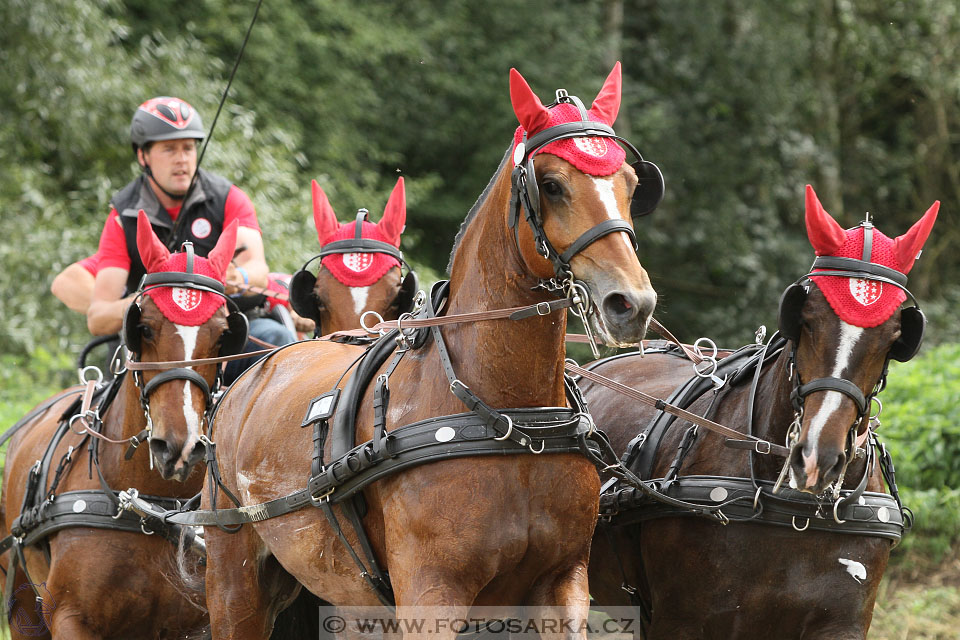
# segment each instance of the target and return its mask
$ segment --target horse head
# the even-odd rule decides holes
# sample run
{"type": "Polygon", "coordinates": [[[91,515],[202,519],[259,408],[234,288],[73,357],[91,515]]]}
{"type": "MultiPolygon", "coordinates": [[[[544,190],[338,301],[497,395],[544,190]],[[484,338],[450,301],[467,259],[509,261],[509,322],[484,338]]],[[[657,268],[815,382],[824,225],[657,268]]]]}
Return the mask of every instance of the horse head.
{"type": "Polygon", "coordinates": [[[290,302],[296,312],[317,322],[317,334],[360,327],[362,315],[369,310],[375,312],[385,319],[394,319],[411,309],[418,286],[415,273],[411,271],[401,279],[402,258],[399,248],[406,217],[404,179],[400,177],[389,198],[382,219],[376,224],[369,222],[367,209],[360,209],[355,220],[340,224],[326,195],[316,181],[312,181],[313,212],[321,253],[313,259],[321,258],[321,267],[316,277],[305,267],[295,274],[290,285],[290,302]]]}
{"type": "Polygon", "coordinates": [[[635,148],[613,132],[612,126],[619,110],[621,94],[621,70],[617,62],[588,111],[578,99],[558,90],[556,103],[545,107],[518,71],[511,69],[510,90],[513,107],[520,124],[513,139],[512,202],[507,220],[526,270],[539,278],[579,286],[588,298],[589,321],[604,343],[614,347],[637,343],[644,335],[657,299],[646,273],[638,261],[631,215],[649,213],[662,197],[663,185],[658,169],[650,162],[625,163],[626,155],[618,141],[640,157],[635,148]],[[521,206],[528,224],[520,223],[521,206]],[[638,213],[637,203],[647,202],[638,213]]]}
{"type": "Polygon", "coordinates": [[[795,420],[800,429],[790,457],[790,486],[818,495],[834,483],[839,489],[845,469],[867,432],[872,399],[884,385],[889,360],[909,360],[920,346],[925,321],[918,307],[902,305],[911,296],[906,288],[906,278],[936,219],[939,202],[934,203],[920,220],[905,234],[892,240],[867,222],[845,231],[823,208],[811,186],[806,187],[806,223],[809,239],[818,256],[810,274],[784,291],[780,307],[780,330],[793,344],[791,380],[795,420]]]}
{"type": "MultiPolygon", "coordinates": [[[[198,359],[238,353],[246,342],[246,318],[237,311],[227,314],[223,286],[226,270],[235,250],[237,226],[234,222],[224,230],[217,244],[206,258],[194,255],[192,246],[184,245],[184,251],[171,254],[154,232],[146,215],[141,210],[138,220],[137,245],[147,272],[137,298],[127,310],[122,328],[124,342],[137,359],[144,362],[161,362],[198,359]]],[[[176,368],[157,371],[133,372],[147,420],[151,454],[164,479],[184,480],[204,452],[200,439],[212,407],[212,395],[219,385],[218,365],[210,364],[188,368],[176,368]]]]}

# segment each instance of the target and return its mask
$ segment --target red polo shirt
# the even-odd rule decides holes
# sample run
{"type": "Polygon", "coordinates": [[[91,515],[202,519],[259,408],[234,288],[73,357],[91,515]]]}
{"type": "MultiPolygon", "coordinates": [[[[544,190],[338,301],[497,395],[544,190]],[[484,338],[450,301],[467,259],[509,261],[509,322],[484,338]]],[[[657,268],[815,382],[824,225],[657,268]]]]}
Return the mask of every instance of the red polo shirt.
{"type": "MultiPolygon", "coordinates": [[[[127,250],[125,234],[117,210],[112,208],[102,232],[97,253],[99,257],[94,271],[107,267],[117,267],[130,271],[130,260],[127,250]]],[[[223,225],[225,229],[234,220],[238,221],[240,226],[254,229],[259,233],[260,229],[253,204],[247,195],[235,185],[231,185],[224,207],[224,220],[223,225]]],[[[175,222],[180,211],[180,206],[166,210],[175,222]]]]}

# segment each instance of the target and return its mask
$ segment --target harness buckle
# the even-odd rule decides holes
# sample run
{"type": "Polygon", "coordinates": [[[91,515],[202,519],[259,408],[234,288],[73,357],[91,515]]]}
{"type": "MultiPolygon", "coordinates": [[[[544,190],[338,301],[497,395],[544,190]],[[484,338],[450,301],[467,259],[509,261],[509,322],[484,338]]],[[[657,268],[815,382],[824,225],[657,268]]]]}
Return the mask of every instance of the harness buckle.
{"type": "Polygon", "coordinates": [[[536,310],[537,314],[541,316],[545,316],[549,315],[552,311],[549,302],[539,302],[536,306],[536,310]]]}
{"type": "Polygon", "coordinates": [[[755,452],[762,455],[766,455],[770,454],[771,450],[771,443],[768,441],[755,441],[755,452]]]}
{"type": "Polygon", "coordinates": [[[310,495],[309,498],[314,507],[319,507],[325,503],[329,503],[330,499],[330,495],[334,493],[336,487],[332,487],[324,493],[318,497],[314,497],[313,495],[310,495]]]}

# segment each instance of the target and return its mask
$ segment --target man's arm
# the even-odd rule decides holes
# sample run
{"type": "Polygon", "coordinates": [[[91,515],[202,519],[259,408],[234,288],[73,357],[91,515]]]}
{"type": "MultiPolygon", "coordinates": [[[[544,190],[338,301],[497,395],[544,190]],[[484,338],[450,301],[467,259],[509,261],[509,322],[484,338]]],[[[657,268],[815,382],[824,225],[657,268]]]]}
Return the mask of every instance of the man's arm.
{"type": "Polygon", "coordinates": [[[136,297],[135,293],[122,298],[126,285],[128,270],[117,267],[106,267],[100,269],[95,279],[92,297],[87,314],[87,322],[88,328],[93,335],[107,335],[119,332],[121,327],[124,313],[129,305],[136,297]]]}
{"type": "MultiPolygon", "coordinates": [[[[243,283],[244,279],[237,267],[241,267],[247,272],[248,280],[248,285],[262,288],[266,288],[268,283],[268,268],[265,259],[262,237],[258,230],[242,226],[238,228],[236,246],[244,249],[237,254],[234,260],[228,267],[226,274],[227,283],[243,283]]],[[[229,284],[225,287],[228,295],[238,291],[237,287],[229,284]]]]}
{"type": "Polygon", "coordinates": [[[71,310],[79,313],[86,314],[90,305],[94,286],[94,276],[85,268],[78,263],[73,263],[60,272],[54,279],[51,285],[51,293],[71,310]]]}

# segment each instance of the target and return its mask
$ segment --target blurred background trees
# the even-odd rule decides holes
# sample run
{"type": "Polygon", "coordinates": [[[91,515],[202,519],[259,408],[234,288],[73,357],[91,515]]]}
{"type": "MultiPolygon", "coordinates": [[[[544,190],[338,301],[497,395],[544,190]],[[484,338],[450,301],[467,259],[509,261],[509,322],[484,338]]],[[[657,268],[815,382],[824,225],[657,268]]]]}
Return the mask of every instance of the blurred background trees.
{"type": "MultiPolygon", "coordinates": [[[[398,174],[407,177],[409,214],[404,253],[430,275],[441,277],[457,226],[492,175],[516,127],[507,89],[508,69],[517,66],[546,103],[559,86],[590,101],[615,59],[624,61],[624,99],[617,125],[666,174],[667,196],[656,214],[637,221],[640,256],[662,298],[657,317],[685,339],[707,334],[728,345],[748,341],[759,324],[773,325],[778,294],[813,260],[803,227],[803,185],[813,183],[827,209],[849,227],[870,211],[881,230],[893,236],[904,232],[936,198],[944,201],[937,225],[910,283],[931,319],[930,341],[953,340],[960,334],[948,313],[960,300],[957,197],[960,187],[956,134],[960,121],[960,17],[954,4],[929,0],[797,1],[534,0],[529,2],[450,0],[340,2],[336,0],[266,0],[203,164],[243,186],[257,205],[272,269],[293,271],[318,248],[310,216],[309,180],[318,179],[345,220],[361,205],[379,214],[398,174]]],[[[60,268],[94,251],[111,194],[136,174],[127,134],[135,105],[152,95],[177,95],[194,103],[209,128],[256,3],[204,0],[172,6],[139,0],[4,0],[0,5],[0,194],[4,236],[0,249],[0,351],[24,358],[38,348],[74,354],[87,337],[83,319],[65,310],[49,295],[49,283],[60,268]]]]}

